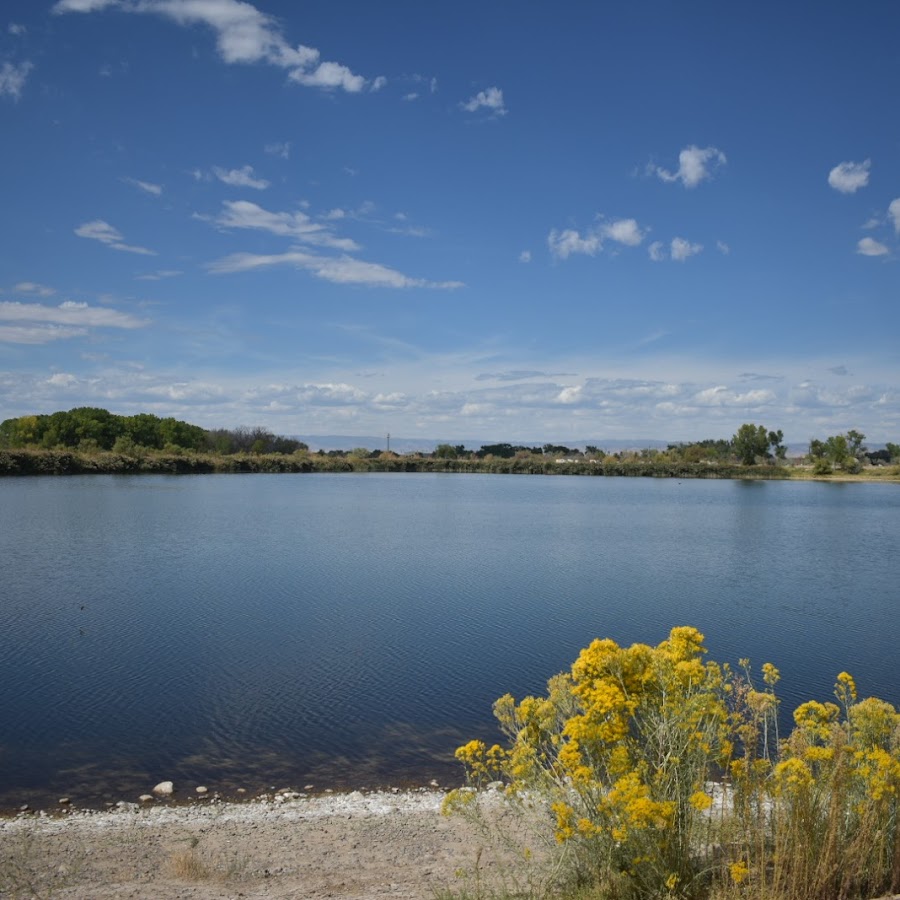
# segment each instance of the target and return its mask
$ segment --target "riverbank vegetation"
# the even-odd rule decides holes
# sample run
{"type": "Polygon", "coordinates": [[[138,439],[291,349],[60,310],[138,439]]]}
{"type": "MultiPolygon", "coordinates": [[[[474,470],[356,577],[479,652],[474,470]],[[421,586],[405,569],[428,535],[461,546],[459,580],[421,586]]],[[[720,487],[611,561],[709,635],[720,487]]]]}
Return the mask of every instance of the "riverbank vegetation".
{"type": "MultiPolygon", "coordinates": [[[[500,698],[493,707],[507,744],[488,747],[476,739],[456,751],[468,775],[468,786],[448,794],[444,809],[484,822],[485,799],[492,809],[499,793],[515,818],[532,823],[543,814],[550,849],[535,854],[532,847],[521,846],[519,860],[539,859],[544,895],[615,900],[653,898],[779,900],[864,900],[900,890],[900,717],[892,705],[874,698],[859,700],[852,676],[839,673],[832,702],[806,701],[794,711],[794,729],[781,741],[778,732],[778,669],[766,662],[756,680],[746,659],[736,669],[706,660],[702,634],[682,626],[656,647],[638,644],[623,648],[611,640],[594,640],[568,671],[549,680],[546,697],[500,698]]],[[[517,831],[541,837],[534,827],[517,831]]],[[[505,824],[506,837],[516,830],[505,824]]]]}
{"type": "Polygon", "coordinates": [[[782,479],[801,477],[835,477],[900,479],[900,445],[888,443],[884,450],[870,451],[862,444],[866,436],[856,431],[811,441],[807,457],[788,460],[782,432],[751,423],[743,424],[731,439],[710,439],[669,444],[666,448],[638,448],[610,453],[595,445],[577,447],[548,443],[537,447],[496,442],[475,448],[441,443],[430,453],[399,453],[367,449],[312,451],[303,441],[274,434],[264,427],[207,430],[186,422],[145,413],[122,417],[99,408],[85,407],[43,415],[28,415],[0,422],[0,475],[169,473],[173,474],[343,472],[472,472],[506,474],[556,474],[641,477],[782,479]]]}

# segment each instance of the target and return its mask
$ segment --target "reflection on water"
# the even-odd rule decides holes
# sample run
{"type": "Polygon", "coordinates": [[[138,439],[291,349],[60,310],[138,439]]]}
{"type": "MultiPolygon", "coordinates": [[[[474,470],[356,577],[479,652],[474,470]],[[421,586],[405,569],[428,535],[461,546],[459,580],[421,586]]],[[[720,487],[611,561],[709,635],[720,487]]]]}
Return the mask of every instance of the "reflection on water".
{"type": "Polygon", "coordinates": [[[221,789],[275,785],[362,786],[459,778],[452,749],[473,736],[494,737],[490,706],[500,694],[536,692],[595,636],[656,643],[679,623],[699,626],[715,660],[770,660],[780,667],[785,711],[812,695],[827,700],[837,671],[853,671],[862,692],[900,703],[894,668],[900,498],[896,486],[582,478],[376,474],[6,479],[0,482],[0,559],[4,560],[0,622],[0,804],[46,801],[63,794],[93,803],[137,795],[163,778],[221,789]]]}

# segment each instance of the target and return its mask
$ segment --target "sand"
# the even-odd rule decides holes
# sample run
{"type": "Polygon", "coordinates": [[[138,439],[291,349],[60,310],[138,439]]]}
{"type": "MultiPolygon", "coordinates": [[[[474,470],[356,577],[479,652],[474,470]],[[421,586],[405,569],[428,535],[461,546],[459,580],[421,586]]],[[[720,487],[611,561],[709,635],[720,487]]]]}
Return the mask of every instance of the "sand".
{"type": "Polygon", "coordinates": [[[163,900],[206,900],[210,898],[431,898],[446,888],[462,889],[459,870],[492,867],[478,831],[463,819],[441,815],[442,791],[420,789],[415,791],[332,794],[309,796],[280,793],[240,803],[220,802],[214,797],[178,806],[163,802],[124,805],[106,812],[69,810],[59,813],[26,813],[0,821],[0,898],[52,897],[70,900],[105,900],[109,898],[159,898],[163,900]]]}

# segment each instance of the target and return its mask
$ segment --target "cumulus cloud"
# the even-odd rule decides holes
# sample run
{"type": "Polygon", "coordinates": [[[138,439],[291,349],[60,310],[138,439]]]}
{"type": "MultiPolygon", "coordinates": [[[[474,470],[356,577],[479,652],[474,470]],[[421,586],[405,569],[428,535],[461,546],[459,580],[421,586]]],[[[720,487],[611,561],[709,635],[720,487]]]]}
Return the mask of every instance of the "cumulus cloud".
{"type": "Polygon", "coordinates": [[[288,265],[308,271],[316,277],[336,284],[354,284],[378,287],[409,288],[456,289],[464,286],[462,282],[454,281],[437,282],[411,277],[381,264],[363,261],[345,255],[340,257],[325,257],[298,250],[293,250],[282,254],[264,255],[245,253],[232,254],[209,265],[207,269],[216,274],[240,272],[282,265],[288,265]]]}
{"type": "Polygon", "coordinates": [[[662,241],[655,241],[648,246],[648,255],[653,262],[661,262],[669,259],[679,262],[683,262],[691,256],[698,254],[703,250],[703,244],[693,243],[680,237],[675,237],[667,247],[662,241]]]}
{"type": "Polygon", "coordinates": [[[714,171],[720,166],[726,164],[727,159],[724,153],[715,147],[700,148],[692,145],[679,152],[679,167],[677,171],[671,172],[657,166],[653,170],[660,179],[666,182],[673,182],[680,181],[685,188],[694,188],[703,181],[711,178],[714,171]]]}
{"type": "Polygon", "coordinates": [[[508,111],[505,107],[502,89],[492,86],[476,94],[468,100],[460,104],[461,108],[468,112],[473,113],[483,109],[488,111],[494,116],[501,116],[506,115],[508,111]]]}
{"type": "Polygon", "coordinates": [[[549,233],[547,241],[550,252],[554,258],[563,260],[574,254],[582,254],[594,257],[602,248],[602,241],[600,235],[595,232],[588,232],[583,236],[577,231],[573,229],[567,229],[560,231],[554,229],[549,233]]]}
{"type": "Polygon", "coordinates": [[[98,219],[81,225],[73,231],[77,236],[98,241],[116,250],[143,255],[156,255],[154,251],[138,246],[129,245],[124,243],[122,234],[114,227],[103,220],[98,219]]]}
{"type": "Polygon", "coordinates": [[[548,246],[553,257],[557,259],[567,259],[570,255],[577,254],[595,256],[601,252],[605,239],[627,246],[638,246],[646,236],[635,219],[620,219],[609,222],[605,222],[583,234],[574,229],[552,230],[548,236],[548,246]]]}
{"type": "MultiPolygon", "coordinates": [[[[58,0],[51,10],[56,14],[97,12],[109,8],[136,14],[154,14],[168,19],[183,27],[200,25],[210,28],[215,34],[218,53],[224,62],[231,64],[265,63],[287,70],[289,79],[302,85],[330,90],[340,88],[351,93],[358,93],[365,88],[367,81],[342,64],[320,60],[319,50],[299,44],[295,47],[288,43],[277,20],[244,0],[119,0],[58,0]]],[[[383,75],[373,81],[381,87],[383,75]]]]}
{"type": "Polygon", "coordinates": [[[683,262],[691,256],[698,254],[702,251],[703,245],[698,243],[694,243],[679,237],[675,237],[671,243],[671,260],[683,262]]]}
{"type": "Polygon", "coordinates": [[[861,255],[872,257],[883,256],[889,254],[889,250],[887,246],[880,242],[870,237],[864,237],[858,241],[857,248],[857,253],[861,255]]]}
{"type": "Polygon", "coordinates": [[[753,390],[742,393],[730,389],[725,386],[719,385],[700,391],[694,395],[693,400],[696,404],[703,406],[717,406],[746,407],[753,408],[770,404],[775,401],[776,395],[770,390],[753,390]]]}
{"type": "Polygon", "coordinates": [[[360,249],[352,239],[337,237],[329,227],[319,222],[314,222],[305,212],[271,212],[250,201],[225,201],[222,213],[215,219],[215,223],[222,227],[229,228],[261,230],[280,236],[293,238],[309,244],[347,251],[360,249]]]}
{"type": "Polygon", "coordinates": [[[377,76],[373,81],[370,88],[370,91],[375,92],[379,91],[386,86],[388,82],[386,76],[377,76]]]}
{"type": "Polygon", "coordinates": [[[627,246],[636,246],[640,244],[644,238],[644,235],[635,219],[623,219],[602,225],[601,232],[604,237],[627,246]]]}
{"type": "Polygon", "coordinates": [[[900,234],[900,198],[896,198],[890,204],[888,210],[889,217],[893,223],[894,228],[896,233],[900,234]]]}
{"type": "Polygon", "coordinates": [[[530,250],[524,250],[520,253],[518,258],[520,262],[525,263],[530,263],[532,259],[532,255],[530,250]]]}
{"type": "Polygon", "coordinates": [[[238,169],[227,170],[217,166],[213,167],[213,173],[217,179],[230,186],[237,187],[246,187],[258,190],[263,190],[269,187],[269,181],[256,177],[253,167],[248,164],[238,169]]]}
{"type": "Polygon", "coordinates": [[[831,169],[828,176],[828,184],[834,189],[844,194],[853,193],[868,185],[871,161],[867,159],[860,163],[845,161],[831,169]]]}
{"type": "Polygon", "coordinates": [[[15,103],[20,99],[28,76],[33,67],[31,62],[26,61],[19,64],[4,62],[0,68],[0,98],[9,96],[15,103]]]}

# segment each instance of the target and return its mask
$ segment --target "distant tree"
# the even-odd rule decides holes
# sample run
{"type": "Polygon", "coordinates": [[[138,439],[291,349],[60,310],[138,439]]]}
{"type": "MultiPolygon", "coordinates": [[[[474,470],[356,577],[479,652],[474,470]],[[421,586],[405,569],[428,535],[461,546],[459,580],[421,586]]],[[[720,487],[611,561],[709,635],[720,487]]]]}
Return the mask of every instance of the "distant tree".
{"type": "Polygon", "coordinates": [[[433,454],[436,458],[447,459],[455,459],[459,456],[456,447],[446,443],[443,443],[436,446],[433,454]]]}
{"type": "Polygon", "coordinates": [[[476,453],[477,458],[484,458],[489,455],[501,458],[514,458],[516,453],[516,448],[512,445],[508,443],[500,443],[496,444],[483,445],[476,453]]]}
{"type": "Polygon", "coordinates": [[[886,442],[885,448],[890,455],[890,460],[893,462],[900,462],[900,445],[890,442],[886,442]]]}
{"type": "Polygon", "coordinates": [[[745,423],[738,430],[732,438],[732,444],[734,452],[743,465],[753,465],[758,457],[768,457],[769,453],[770,439],[769,434],[764,426],[745,423]]]}
{"type": "Polygon", "coordinates": [[[564,445],[555,445],[548,443],[542,446],[543,455],[554,456],[570,456],[574,451],[564,445]]]}

